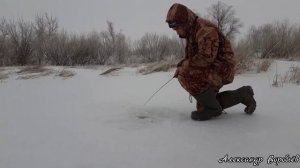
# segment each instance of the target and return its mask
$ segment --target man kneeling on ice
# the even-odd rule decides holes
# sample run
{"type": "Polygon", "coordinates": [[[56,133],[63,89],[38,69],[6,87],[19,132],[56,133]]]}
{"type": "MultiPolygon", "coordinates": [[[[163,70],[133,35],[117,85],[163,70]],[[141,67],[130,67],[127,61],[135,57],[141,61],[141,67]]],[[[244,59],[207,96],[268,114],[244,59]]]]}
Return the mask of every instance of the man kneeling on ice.
{"type": "Polygon", "coordinates": [[[217,26],[210,22],[199,17],[193,12],[185,6],[177,3],[172,5],[168,12],[166,22],[168,23],[169,27],[176,31],[180,38],[186,38],[185,58],[178,63],[175,75],[183,88],[188,92],[197,100],[197,111],[191,112],[191,119],[200,121],[207,120],[221,115],[223,110],[240,103],[244,104],[246,107],[244,111],[248,114],[252,114],[255,110],[256,106],[253,89],[249,86],[244,86],[236,90],[230,91],[226,91],[219,93],[221,87],[232,82],[234,78],[234,68],[235,64],[234,55],[230,42],[217,27],[217,26]]]}

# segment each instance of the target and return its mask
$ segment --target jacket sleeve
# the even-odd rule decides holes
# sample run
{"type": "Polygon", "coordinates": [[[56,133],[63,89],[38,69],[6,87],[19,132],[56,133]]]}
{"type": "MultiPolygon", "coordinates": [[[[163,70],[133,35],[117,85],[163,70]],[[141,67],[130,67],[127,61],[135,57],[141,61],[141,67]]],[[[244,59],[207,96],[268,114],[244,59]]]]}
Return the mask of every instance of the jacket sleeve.
{"type": "Polygon", "coordinates": [[[217,56],[219,47],[219,38],[218,31],[214,28],[212,28],[208,30],[205,33],[201,32],[197,32],[196,39],[197,37],[198,50],[197,54],[188,59],[188,62],[189,66],[204,67],[206,67],[212,64],[217,56]]]}

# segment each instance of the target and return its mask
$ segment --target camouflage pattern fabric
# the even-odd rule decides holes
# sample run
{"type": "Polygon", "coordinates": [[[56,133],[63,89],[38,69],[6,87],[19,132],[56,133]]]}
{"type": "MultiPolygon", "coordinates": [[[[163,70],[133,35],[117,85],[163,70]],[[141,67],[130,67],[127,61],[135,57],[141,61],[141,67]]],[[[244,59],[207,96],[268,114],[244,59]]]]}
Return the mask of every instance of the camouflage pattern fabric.
{"type": "Polygon", "coordinates": [[[183,5],[175,3],[177,4],[172,5],[168,12],[166,21],[169,23],[171,22],[175,22],[181,25],[187,33],[185,53],[185,57],[178,66],[178,80],[183,88],[192,95],[200,94],[211,86],[218,94],[220,88],[224,85],[232,82],[234,78],[234,67],[235,65],[234,54],[229,41],[217,27],[217,26],[207,20],[200,18],[192,11],[183,5]]]}

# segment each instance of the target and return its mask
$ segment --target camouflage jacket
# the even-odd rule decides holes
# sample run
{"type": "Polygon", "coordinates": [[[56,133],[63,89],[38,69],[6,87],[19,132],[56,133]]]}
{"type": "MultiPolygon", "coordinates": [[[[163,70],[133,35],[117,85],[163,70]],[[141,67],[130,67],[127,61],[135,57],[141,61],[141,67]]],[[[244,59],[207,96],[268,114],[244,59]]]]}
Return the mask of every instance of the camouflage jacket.
{"type": "Polygon", "coordinates": [[[186,90],[192,94],[198,94],[210,87],[216,88],[216,92],[224,85],[232,82],[234,78],[234,69],[235,63],[234,54],[230,42],[217,27],[217,26],[207,20],[198,17],[196,14],[186,7],[180,4],[174,4],[170,9],[167,16],[167,22],[177,22],[183,25],[188,35],[186,39],[185,58],[181,62],[178,67],[179,76],[178,77],[180,83],[186,90]]]}

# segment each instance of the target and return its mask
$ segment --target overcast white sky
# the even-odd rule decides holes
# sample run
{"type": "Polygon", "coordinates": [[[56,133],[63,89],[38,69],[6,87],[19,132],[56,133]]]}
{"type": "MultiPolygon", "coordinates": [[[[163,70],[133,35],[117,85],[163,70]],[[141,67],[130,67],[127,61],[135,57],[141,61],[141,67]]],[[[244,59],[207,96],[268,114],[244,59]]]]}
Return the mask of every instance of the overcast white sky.
{"type": "MultiPolygon", "coordinates": [[[[46,12],[59,19],[59,26],[71,32],[89,32],[94,30],[99,31],[106,29],[106,21],[109,20],[113,22],[116,30],[120,30],[133,39],[139,38],[147,32],[156,32],[160,34],[164,33],[170,35],[175,33],[168,28],[165,22],[166,13],[171,5],[175,2],[182,3],[198,13],[207,14],[207,9],[212,3],[216,3],[218,0],[180,0],[176,1],[170,0],[0,0],[0,16],[8,19],[22,17],[27,20],[32,20],[37,13],[44,13],[46,12]]],[[[258,25],[278,20],[288,19],[293,23],[300,24],[300,0],[219,0],[221,1],[233,6],[236,11],[237,17],[241,20],[244,25],[241,33],[245,33],[251,25],[258,25]]]]}

